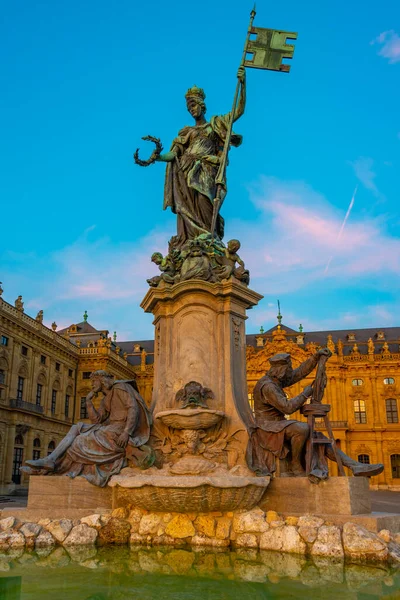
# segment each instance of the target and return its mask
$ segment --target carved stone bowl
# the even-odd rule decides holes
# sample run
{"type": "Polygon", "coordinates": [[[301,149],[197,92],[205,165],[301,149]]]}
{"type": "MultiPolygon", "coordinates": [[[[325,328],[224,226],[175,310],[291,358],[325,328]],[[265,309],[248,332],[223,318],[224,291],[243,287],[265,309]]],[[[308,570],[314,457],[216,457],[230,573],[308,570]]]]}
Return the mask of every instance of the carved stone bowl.
{"type": "Polygon", "coordinates": [[[211,512],[218,511],[249,510],[257,505],[261,499],[270,481],[270,477],[244,477],[228,475],[220,476],[171,476],[139,475],[132,477],[117,475],[112,478],[109,485],[114,488],[114,506],[118,507],[130,504],[150,511],[163,512],[211,512]]]}
{"type": "Polygon", "coordinates": [[[155,415],[155,418],[161,420],[163,424],[169,427],[177,429],[188,429],[193,430],[202,429],[206,429],[216,425],[224,418],[225,413],[221,411],[213,410],[203,408],[189,409],[174,409],[160,412],[155,415]]]}

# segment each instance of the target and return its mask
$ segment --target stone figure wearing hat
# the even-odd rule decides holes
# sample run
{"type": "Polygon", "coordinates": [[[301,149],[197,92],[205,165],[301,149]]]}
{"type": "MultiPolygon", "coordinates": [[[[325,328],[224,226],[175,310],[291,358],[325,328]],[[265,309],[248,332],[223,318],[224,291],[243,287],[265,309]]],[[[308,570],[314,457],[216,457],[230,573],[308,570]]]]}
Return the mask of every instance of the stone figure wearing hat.
{"type": "MultiPolygon", "coordinates": [[[[160,155],[157,160],[167,162],[164,197],[164,210],[168,207],[177,215],[177,235],[174,241],[175,248],[181,248],[186,241],[211,232],[214,199],[216,195],[216,177],[228,128],[230,113],[220,116],[213,116],[208,122],[205,117],[206,107],[204,90],[193,85],[186,93],[187,109],[195,121],[194,125],[185,127],[179,131],[178,136],[174,139],[170,152],[160,155]]],[[[245,112],[245,68],[241,67],[238,73],[241,87],[238,105],[234,115],[234,122],[245,112]]],[[[224,230],[224,220],[218,215],[216,227],[216,235],[222,240],[224,230]]],[[[242,136],[232,133],[231,144],[238,147],[241,143],[242,136]]]]}
{"type": "MultiPolygon", "coordinates": [[[[276,469],[276,460],[288,457],[289,461],[289,470],[283,475],[296,477],[306,475],[304,468],[305,444],[310,434],[308,423],[286,418],[304,405],[313,392],[313,386],[309,385],[296,397],[292,399],[287,398],[284,389],[302,380],[313,371],[322,356],[330,356],[331,352],[326,347],[319,350],[297,368],[293,370],[290,355],[286,353],[277,354],[269,359],[271,367],[267,374],[258,381],[253,392],[256,427],[252,431],[247,451],[247,460],[249,467],[259,475],[266,475],[274,473],[276,469]]],[[[349,467],[355,476],[371,476],[379,474],[383,469],[383,465],[379,464],[368,465],[359,463],[338,449],[344,467],[349,467]]],[[[325,444],[325,456],[312,460],[311,480],[315,482],[328,477],[328,470],[325,458],[335,461],[335,456],[330,444],[325,444]]],[[[323,436],[319,431],[316,435],[323,436]]]]}
{"type": "Polygon", "coordinates": [[[135,381],[114,381],[113,376],[102,370],[91,373],[92,390],[86,397],[86,404],[90,423],[79,422],[73,425],[68,433],[52,453],[43,459],[27,460],[22,470],[32,475],[39,474],[65,474],[71,477],[82,476],[95,485],[102,487],[107,484],[112,475],[117,474],[131,461],[142,468],[148,468],[153,464],[155,456],[150,447],[146,445],[150,435],[151,416],[144,401],[140,395],[135,381]],[[98,410],[93,406],[92,398],[101,394],[102,398],[98,410]]]}

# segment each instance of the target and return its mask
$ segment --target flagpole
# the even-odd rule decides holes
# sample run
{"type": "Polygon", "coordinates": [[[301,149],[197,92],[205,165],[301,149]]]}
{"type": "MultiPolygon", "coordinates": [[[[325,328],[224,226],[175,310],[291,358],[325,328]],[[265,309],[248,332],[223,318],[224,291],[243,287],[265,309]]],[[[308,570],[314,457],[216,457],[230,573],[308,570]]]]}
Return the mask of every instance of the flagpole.
{"type": "MultiPolygon", "coordinates": [[[[216,196],[214,200],[213,213],[211,231],[213,238],[215,234],[216,223],[220,207],[222,203],[221,196],[222,189],[226,187],[226,171],[228,154],[230,146],[234,117],[236,110],[239,93],[242,81],[238,80],[236,87],[235,93],[229,120],[222,154],[219,167],[215,181],[217,187],[216,196]]],[[[256,15],[256,7],[255,4],[250,14],[250,19],[240,67],[244,66],[246,58],[248,44],[254,19],[256,15]]]]}

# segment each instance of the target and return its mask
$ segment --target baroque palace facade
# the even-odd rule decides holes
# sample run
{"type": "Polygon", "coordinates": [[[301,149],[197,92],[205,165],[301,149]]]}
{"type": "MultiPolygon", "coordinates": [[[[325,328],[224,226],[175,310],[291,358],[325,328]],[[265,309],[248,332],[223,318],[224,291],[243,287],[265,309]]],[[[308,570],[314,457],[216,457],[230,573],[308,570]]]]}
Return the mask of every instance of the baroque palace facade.
{"type": "MultiPolygon", "coordinates": [[[[154,344],[153,340],[117,342],[115,333],[112,339],[107,330],[99,330],[88,323],[86,311],[83,321],[58,331],[54,322],[51,329],[44,325],[42,310],[34,319],[24,312],[22,297],[17,298],[14,306],[0,298],[0,494],[26,489],[28,482],[18,469],[26,459],[43,457],[49,453],[65,435],[73,423],[87,419],[85,398],[90,388],[90,373],[99,369],[108,370],[118,379],[136,379],[140,392],[149,406],[151,402],[153,380],[154,344]]],[[[347,453],[362,462],[382,462],[385,466],[384,472],[370,481],[373,488],[400,489],[400,428],[399,415],[400,393],[400,327],[389,328],[310,332],[296,331],[283,325],[279,324],[268,331],[246,336],[247,377],[249,401],[252,405],[252,392],[257,381],[269,369],[269,357],[279,352],[291,353],[294,368],[320,347],[328,346],[333,354],[327,365],[327,385],[324,402],[331,404],[330,419],[337,444],[347,453]]],[[[288,389],[288,397],[294,397],[313,379],[312,374],[307,380],[288,389]]],[[[305,420],[298,412],[291,417],[305,420]]],[[[332,476],[337,474],[336,465],[332,465],[332,476]]],[[[321,422],[316,427],[325,430],[321,422]]]]}

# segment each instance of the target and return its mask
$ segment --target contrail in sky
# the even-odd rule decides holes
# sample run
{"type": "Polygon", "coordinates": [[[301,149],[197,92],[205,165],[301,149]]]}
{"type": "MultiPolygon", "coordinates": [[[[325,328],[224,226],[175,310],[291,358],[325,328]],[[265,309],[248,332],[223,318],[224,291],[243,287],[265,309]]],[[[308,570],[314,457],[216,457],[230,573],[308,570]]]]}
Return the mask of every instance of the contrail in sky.
{"type": "MultiPolygon", "coordinates": [[[[338,232],[337,242],[339,242],[341,238],[346,224],[354,204],[356,194],[358,189],[358,185],[357,185],[354,190],[353,195],[348,208],[342,224],[339,233],[338,232]]],[[[332,255],[329,259],[324,271],[324,275],[325,274],[327,273],[331,263],[333,256],[332,255]]]]}

